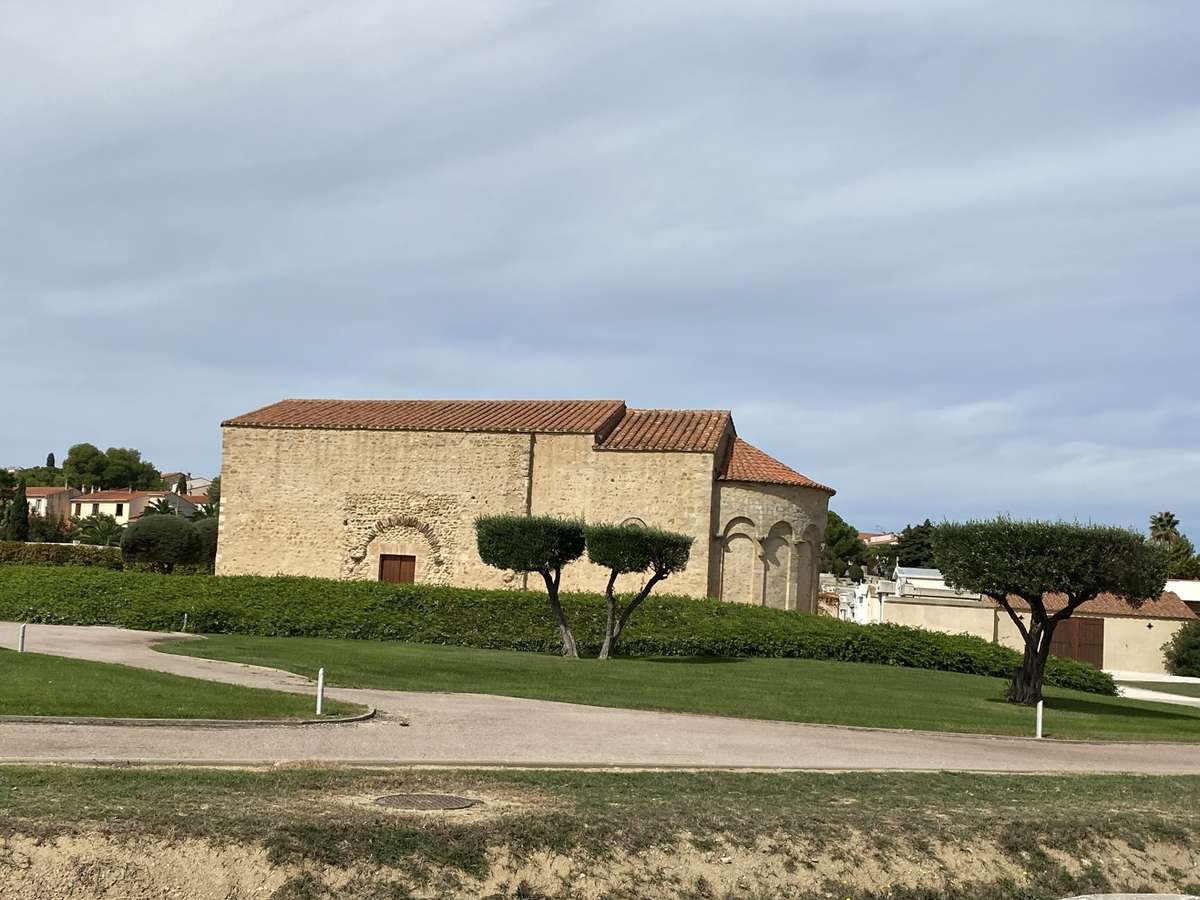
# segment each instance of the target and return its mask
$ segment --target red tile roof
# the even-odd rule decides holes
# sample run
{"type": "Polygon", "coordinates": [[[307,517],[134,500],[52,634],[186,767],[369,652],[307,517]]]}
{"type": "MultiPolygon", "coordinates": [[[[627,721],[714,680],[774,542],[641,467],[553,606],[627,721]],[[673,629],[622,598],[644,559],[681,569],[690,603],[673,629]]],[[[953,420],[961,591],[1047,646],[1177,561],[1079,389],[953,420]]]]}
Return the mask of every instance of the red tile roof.
{"type": "MultiPolygon", "coordinates": [[[[1198,617],[1175,593],[1167,591],[1157,598],[1147,601],[1137,608],[1132,607],[1128,602],[1110,594],[1104,594],[1091,601],[1084,603],[1075,611],[1080,614],[1104,616],[1166,619],[1193,619],[1198,617]]],[[[1062,594],[1048,594],[1042,599],[1048,612],[1053,613],[1064,608],[1066,600],[1062,594]]],[[[1011,595],[1009,600],[1014,609],[1020,612],[1029,612],[1029,606],[1023,599],[1011,595]]]]}
{"type": "Polygon", "coordinates": [[[740,438],[736,438],[730,453],[718,478],[722,480],[801,486],[828,492],[831,496],[837,492],[829,487],[821,484],[796,471],[740,438]]]}
{"type": "Polygon", "coordinates": [[[183,500],[198,506],[209,503],[209,498],[206,492],[203,494],[192,494],[180,495],[183,500]]]}
{"type": "Polygon", "coordinates": [[[114,489],[112,490],[102,490],[81,494],[71,499],[75,502],[125,502],[137,497],[165,497],[166,491],[133,491],[129,489],[114,489]]]}
{"type": "MultiPolygon", "coordinates": [[[[222,426],[375,430],[594,434],[597,449],[610,451],[719,452],[727,435],[735,436],[731,413],[724,410],[627,409],[623,401],[445,401],[319,400],[288,399],[222,422],[222,426]]],[[[835,494],[833,490],[795,471],[742,440],[736,439],[718,477],[726,480],[804,486],[835,494]]]]}
{"type": "Polygon", "coordinates": [[[288,399],[222,422],[225,426],[378,430],[602,434],[610,429],[625,411],[623,401],[452,401],[314,400],[288,399]]]}
{"type": "Polygon", "coordinates": [[[727,411],[634,409],[628,411],[608,436],[603,440],[598,449],[614,450],[715,452],[727,430],[731,428],[731,414],[727,411]]]}
{"type": "Polygon", "coordinates": [[[26,497],[45,497],[59,493],[66,492],[69,488],[62,486],[31,486],[26,488],[26,497]]]}

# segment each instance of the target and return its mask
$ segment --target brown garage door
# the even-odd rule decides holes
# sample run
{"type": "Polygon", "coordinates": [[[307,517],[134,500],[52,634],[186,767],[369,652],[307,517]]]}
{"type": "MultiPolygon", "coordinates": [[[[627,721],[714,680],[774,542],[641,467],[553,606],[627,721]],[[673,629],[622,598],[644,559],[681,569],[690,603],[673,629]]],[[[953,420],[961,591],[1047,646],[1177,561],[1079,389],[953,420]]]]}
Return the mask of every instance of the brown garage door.
{"type": "Polygon", "coordinates": [[[410,555],[385,555],[380,555],[379,580],[384,582],[399,583],[413,583],[415,579],[415,557],[410,555]]]}
{"type": "Polygon", "coordinates": [[[1101,669],[1103,665],[1104,620],[1100,618],[1069,618],[1058,625],[1052,638],[1051,655],[1087,662],[1101,669]]]}

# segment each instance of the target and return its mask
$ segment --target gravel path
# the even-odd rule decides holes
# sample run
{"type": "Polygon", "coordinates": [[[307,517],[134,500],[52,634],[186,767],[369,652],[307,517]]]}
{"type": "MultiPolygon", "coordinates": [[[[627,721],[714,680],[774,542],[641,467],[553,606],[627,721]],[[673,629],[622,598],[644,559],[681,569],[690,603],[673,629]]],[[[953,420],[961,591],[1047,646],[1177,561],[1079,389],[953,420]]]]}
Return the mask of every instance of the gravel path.
{"type": "MultiPolygon", "coordinates": [[[[1200,747],[1194,745],[1048,741],[840,727],[617,709],[484,695],[342,689],[330,688],[330,697],[376,706],[379,718],[354,725],[210,729],[179,727],[159,728],[0,723],[0,761],[273,764],[296,762],[393,765],[414,764],[776,768],[843,770],[930,770],[1200,774],[1200,747]]],[[[312,684],[300,676],[272,669],[156,652],[152,644],[184,636],[110,628],[29,625],[27,647],[31,651],[117,663],[215,681],[289,691],[312,692],[312,684]]],[[[0,622],[0,646],[15,647],[18,625],[0,622]]]]}

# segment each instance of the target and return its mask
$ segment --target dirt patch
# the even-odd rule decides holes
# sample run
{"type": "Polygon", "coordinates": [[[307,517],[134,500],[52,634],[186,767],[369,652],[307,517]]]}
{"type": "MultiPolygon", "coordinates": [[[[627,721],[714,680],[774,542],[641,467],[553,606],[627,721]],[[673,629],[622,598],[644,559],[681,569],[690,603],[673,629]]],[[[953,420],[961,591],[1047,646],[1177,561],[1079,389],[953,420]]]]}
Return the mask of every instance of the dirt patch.
{"type": "MultiPolygon", "coordinates": [[[[813,847],[784,836],[759,839],[755,846],[697,849],[686,836],[671,846],[597,860],[585,854],[536,853],[517,857],[501,846],[489,852],[490,874],[484,879],[467,878],[458,872],[439,871],[416,878],[406,870],[357,865],[349,868],[271,864],[262,848],[242,845],[220,846],[193,839],[170,842],[86,832],[43,840],[18,835],[0,842],[0,896],[39,900],[151,900],[182,896],[199,900],[283,900],[314,897],[373,898],[395,887],[417,898],[535,896],[585,898],[613,896],[661,897],[728,896],[781,897],[820,893],[831,881],[861,892],[902,888],[935,890],[950,884],[1028,884],[1030,873],[1027,859],[1008,857],[992,846],[934,845],[895,845],[884,852],[859,833],[833,847],[813,847]]],[[[1073,875],[1095,868],[1117,886],[1159,891],[1178,891],[1183,884],[1200,880],[1200,858],[1186,847],[1158,842],[1137,848],[1121,840],[1094,846],[1082,857],[1052,851],[1051,859],[1073,875]]]]}

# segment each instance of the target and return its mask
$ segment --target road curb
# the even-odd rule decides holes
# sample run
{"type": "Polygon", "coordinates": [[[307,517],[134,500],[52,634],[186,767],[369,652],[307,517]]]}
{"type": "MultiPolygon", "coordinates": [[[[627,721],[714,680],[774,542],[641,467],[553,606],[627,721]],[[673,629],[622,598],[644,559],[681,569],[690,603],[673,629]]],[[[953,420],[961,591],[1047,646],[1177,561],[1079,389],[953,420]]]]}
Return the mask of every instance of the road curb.
{"type": "Polygon", "coordinates": [[[6,723],[93,726],[164,727],[230,728],[261,727],[290,727],[312,725],[335,725],[362,722],[376,717],[377,709],[371,706],[366,712],[353,715],[304,720],[257,719],[236,720],[169,718],[129,718],[105,717],[0,715],[0,726],[6,723]]]}

